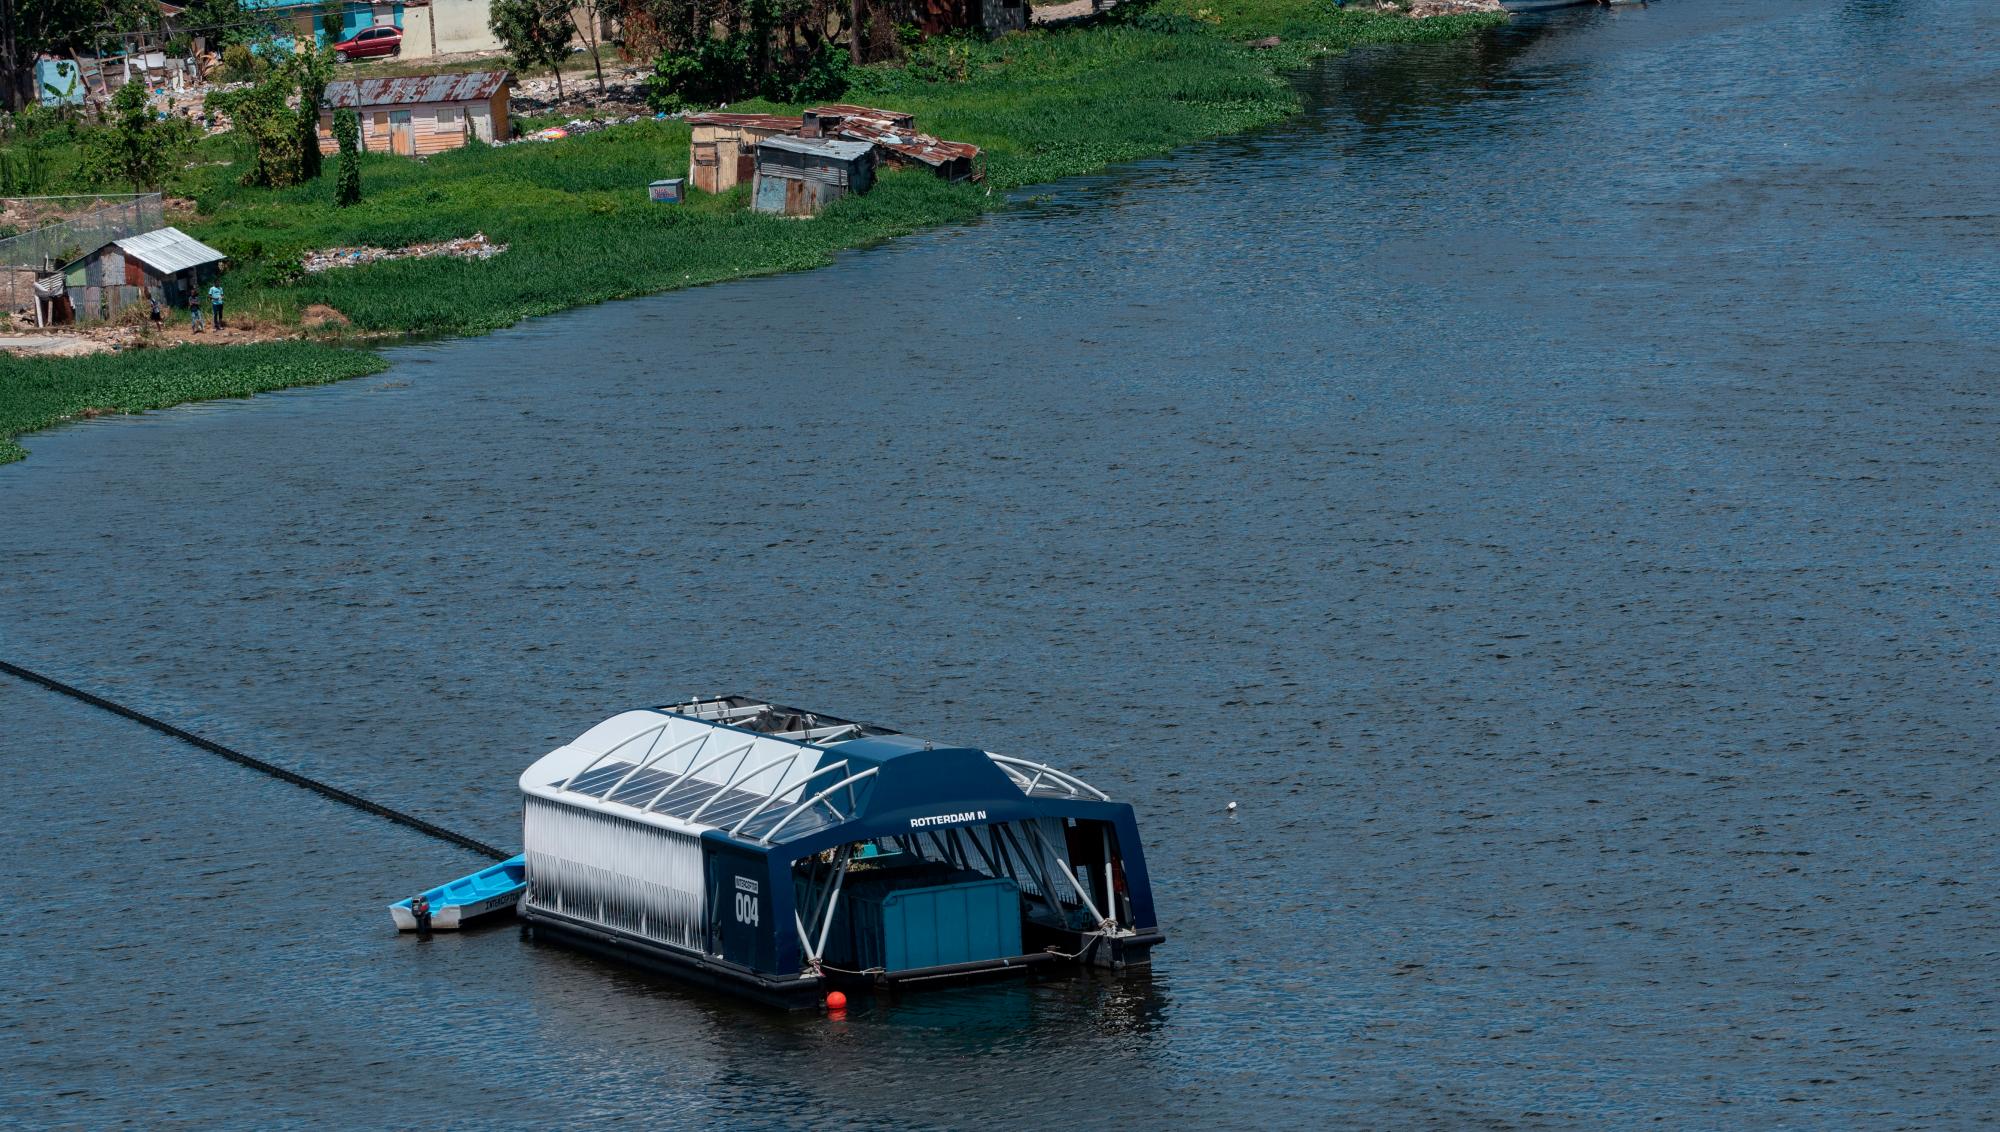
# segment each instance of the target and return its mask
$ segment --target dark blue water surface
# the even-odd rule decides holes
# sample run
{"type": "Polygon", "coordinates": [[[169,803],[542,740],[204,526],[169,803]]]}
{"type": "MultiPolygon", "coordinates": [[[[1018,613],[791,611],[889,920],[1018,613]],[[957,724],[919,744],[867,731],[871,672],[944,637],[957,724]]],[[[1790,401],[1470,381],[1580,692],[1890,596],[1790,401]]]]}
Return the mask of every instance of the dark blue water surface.
{"type": "Polygon", "coordinates": [[[492,842],[518,845],[517,772],[617,708],[736,689],[1065,765],[1138,805],[1169,940],[1150,975],[935,992],[825,1017],[775,1015],[490,931],[419,943],[388,931],[385,902],[478,865],[472,856],[14,681],[0,681],[0,1110],[23,1125],[871,1127],[1947,1127],[1980,1124],[2000,1107],[2000,931],[1995,678],[2000,642],[2000,12],[1971,0],[1670,0],[1522,21],[1470,45],[1356,54],[1309,78],[1316,110],[1286,126],[1061,186],[1005,215],[846,256],[829,269],[581,310],[483,338],[394,349],[391,372],[343,385],[79,425],[28,438],[32,458],[0,471],[0,654],[492,842]]]}

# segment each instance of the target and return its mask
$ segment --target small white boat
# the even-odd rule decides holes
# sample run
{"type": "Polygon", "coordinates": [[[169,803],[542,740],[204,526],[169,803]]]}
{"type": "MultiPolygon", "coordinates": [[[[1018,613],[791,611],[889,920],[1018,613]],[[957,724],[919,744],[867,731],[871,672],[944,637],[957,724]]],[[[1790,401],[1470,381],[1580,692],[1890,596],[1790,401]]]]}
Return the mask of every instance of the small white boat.
{"type": "MultiPolygon", "coordinates": [[[[420,894],[431,906],[431,928],[438,930],[455,930],[480,917],[514,909],[525,887],[525,860],[522,855],[420,894]]],[[[392,918],[399,931],[416,931],[418,926],[410,898],[389,906],[392,918]]]]}

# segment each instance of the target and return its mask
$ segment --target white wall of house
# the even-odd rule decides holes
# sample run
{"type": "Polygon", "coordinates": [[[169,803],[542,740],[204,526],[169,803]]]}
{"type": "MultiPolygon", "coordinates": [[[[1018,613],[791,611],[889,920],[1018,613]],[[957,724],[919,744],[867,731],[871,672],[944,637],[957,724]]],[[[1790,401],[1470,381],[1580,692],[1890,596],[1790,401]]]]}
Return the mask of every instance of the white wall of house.
{"type": "Polygon", "coordinates": [[[428,57],[436,53],[433,47],[433,24],[430,7],[411,5],[404,9],[403,36],[399,51],[400,57],[412,59],[428,57]]]}

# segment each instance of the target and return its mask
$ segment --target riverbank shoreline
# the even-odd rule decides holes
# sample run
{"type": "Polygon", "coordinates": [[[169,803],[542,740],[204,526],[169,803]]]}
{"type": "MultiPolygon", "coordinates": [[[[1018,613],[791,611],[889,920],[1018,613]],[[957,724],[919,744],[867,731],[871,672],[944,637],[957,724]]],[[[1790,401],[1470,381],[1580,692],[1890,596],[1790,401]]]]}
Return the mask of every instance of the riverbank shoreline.
{"type": "MultiPolygon", "coordinates": [[[[289,341],[223,346],[188,344],[67,358],[0,358],[0,464],[25,456],[17,437],[85,415],[131,411],[357,376],[385,364],[355,347],[411,336],[479,334],[565,309],[709,283],[824,266],[838,253],[1006,208],[1012,192],[1273,124],[1300,111],[1301,98],[1284,76],[1316,58],[1368,44],[1445,41],[1475,34],[1506,19],[1488,14],[1412,17],[1301,0],[1163,0],[1142,10],[1131,4],[1088,26],[1031,31],[987,43],[941,40],[900,67],[865,69],[845,98],[911,112],[925,132],[978,144],[986,152],[986,183],[950,185],[917,171],[888,172],[870,194],[846,199],[805,223],[748,211],[745,186],[664,208],[644,199],[647,180],[685,173],[689,130],[678,120],[642,121],[560,141],[452,151],[421,162],[382,155],[364,158],[362,205],[333,208],[331,175],[295,189],[251,189],[235,184],[229,166],[211,169],[189,190],[198,207],[180,226],[231,255],[231,307],[272,328],[294,328],[307,308],[339,312],[337,324],[273,332],[289,341]],[[509,246],[488,260],[409,259],[307,275],[300,259],[317,248],[353,244],[392,247],[465,237],[476,229],[509,246]],[[299,380],[284,381],[285,364],[299,366],[299,380]]],[[[732,110],[796,110],[755,101],[732,110]]]]}

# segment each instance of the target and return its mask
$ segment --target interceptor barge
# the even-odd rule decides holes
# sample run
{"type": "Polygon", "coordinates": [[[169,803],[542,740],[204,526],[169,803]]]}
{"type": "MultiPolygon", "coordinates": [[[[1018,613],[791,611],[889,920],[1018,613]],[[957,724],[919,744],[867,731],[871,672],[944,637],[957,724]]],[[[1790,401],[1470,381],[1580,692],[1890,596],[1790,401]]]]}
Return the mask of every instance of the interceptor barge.
{"type": "Polygon", "coordinates": [[[1120,968],[1145,963],[1162,940],[1132,809],[1070,773],[1024,759],[933,743],[882,728],[733,695],[619,714],[537,761],[523,775],[526,888],[519,907],[528,934],[791,1007],[811,1007],[833,988],[937,983],[1068,965],[1120,968]]]}

